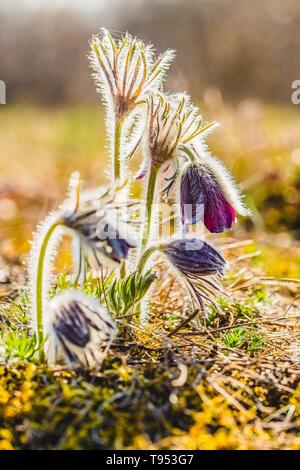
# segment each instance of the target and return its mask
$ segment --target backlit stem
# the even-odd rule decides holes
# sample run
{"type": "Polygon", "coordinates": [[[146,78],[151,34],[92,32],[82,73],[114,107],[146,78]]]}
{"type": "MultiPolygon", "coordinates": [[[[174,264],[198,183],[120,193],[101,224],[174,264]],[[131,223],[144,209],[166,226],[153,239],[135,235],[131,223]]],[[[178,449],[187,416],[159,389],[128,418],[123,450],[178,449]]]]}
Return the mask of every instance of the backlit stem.
{"type": "MultiPolygon", "coordinates": [[[[116,117],[115,127],[114,144],[113,167],[113,173],[114,183],[120,182],[122,176],[124,172],[122,168],[122,164],[125,164],[121,161],[122,157],[121,151],[122,135],[122,125],[124,120],[124,116],[116,117]]],[[[121,264],[120,271],[120,277],[125,279],[126,275],[126,263],[124,259],[121,264]]],[[[121,191],[119,197],[122,197],[122,203],[125,203],[127,198],[126,189],[121,191]]]]}
{"type": "Polygon", "coordinates": [[[50,240],[56,228],[63,224],[58,214],[57,218],[51,218],[49,221],[49,227],[45,226],[43,237],[38,247],[37,245],[38,253],[37,262],[36,266],[33,266],[33,272],[36,272],[34,280],[35,284],[34,289],[34,297],[33,299],[36,317],[36,323],[38,342],[40,349],[40,359],[43,360],[44,356],[43,343],[44,339],[43,318],[43,313],[44,301],[47,297],[47,293],[43,292],[45,288],[47,288],[45,281],[47,274],[49,259],[47,251],[50,240]]]}
{"type": "Polygon", "coordinates": [[[121,139],[122,125],[123,119],[123,117],[116,118],[115,128],[114,143],[113,167],[113,174],[114,182],[116,183],[121,177],[121,139]]]}
{"type": "MultiPolygon", "coordinates": [[[[151,296],[151,286],[146,294],[137,306],[136,305],[135,311],[139,316],[140,326],[146,326],[149,321],[149,307],[151,296]]],[[[152,255],[158,248],[157,246],[152,246],[145,250],[139,261],[137,268],[137,273],[140,277],[142,275],[147,263],[149,259],[152,255]]]]}
{"type": "Polygon", "coordinates": [[[157,180],[157,176],[160,169],[160,165],[151,165],[149,172],[148,181],[145,200],[145,214],[143,226],[143,232],[141,250],[142,255],[150,240],[151,229],[151,225],[153,222],[152,218],[153,214],[153,205],[155,201],[155,189],[157,180]]]}

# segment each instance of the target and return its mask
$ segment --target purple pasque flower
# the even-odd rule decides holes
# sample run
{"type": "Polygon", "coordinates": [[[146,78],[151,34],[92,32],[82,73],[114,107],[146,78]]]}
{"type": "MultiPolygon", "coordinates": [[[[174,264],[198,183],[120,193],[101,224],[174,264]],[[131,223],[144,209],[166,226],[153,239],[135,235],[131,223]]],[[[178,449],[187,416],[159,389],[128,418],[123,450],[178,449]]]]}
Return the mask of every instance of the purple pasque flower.
{"type": "Polygon", "coordinates": [[[189,164],[183,172],[180,185],[181,207],[182,219],[184,223],[190,224],[194,224],[202,220],[209,231],[213,233],[218,233],[231,228],[236,218],[234,209],[225,197],[224,192],[220,184],[210,169],[200,164],[189,164]]]}
{"type": "Polygon", "coordinates": [[[103,255],[119,263],[123,259],[127,258],[129,250],[135,247],[135,242],[128,237],[123,236],[118,229],[108,222],[109,214],[104,218],[104,216],[100,217],[97,214],[97,210],[93,213],[81,214],[76,221],[74,217],[71,219],[65,219],[66,226],[76,231],[80,238],[87,247],[90,248],[98,264],[101,265],[100,258],[103,255]]]}
{"type": "Polygon", "coordinates": [[[114,189],[100,193],[96,191],[87,191],[82,193],[76,204],[67,202],[65,210],[63,212],[64,225],[76,233],[83,244],[90,249],[99,265],[101,264],[99,257],[103,255],[117,262],[121,262],[121,260],[126,258],[130,249],[136,246],[134,239],[127,229],[128,226],[124,219],[130,208],[126,205],[115,201],[114,189]]]}
{"type": "Polygon", "coordinates": [[[203,299],[213,302],[210,295],[220,290],[220,285],[207,277],[212,277],[216,279],[223,276],[226,264],[224,258],[217,250],[207,243],[202,240],[191,238],[187,238],[172,241],[161,246],[161,250],[166,256],[171,264],[180,275],[184,279],[189,290],[197,300],[203,310],[204,308],[203,299]]]}
{"type": "Polygon", "coordinates": [[[46,344],[46,354],[49,363],[54,364],[61,360],[70,366],[79,365],[90,367],[96,367],[102,364],[102,362],[116,335],[116,328],[112,319],[104,306],[91,297],[80,291],[74,290],[67,290],[52,299],[49,305],[48,320],[45,326],[45,331],[47,339],[46,344]]]}
{"type": "Polygon", "coordinates": [[[97,228],[95,236],[96,236],[95,241],[97,247],[98,244],[100,251],[111,259],[115,261],[120,263],[122,259],[126,259],[128,255],[129,250],[136,246],[134,242],[130,241],[129,237],[125,238],[120,232],[107,222],[105,222],[102,224],[100,223],[97,228]]]}

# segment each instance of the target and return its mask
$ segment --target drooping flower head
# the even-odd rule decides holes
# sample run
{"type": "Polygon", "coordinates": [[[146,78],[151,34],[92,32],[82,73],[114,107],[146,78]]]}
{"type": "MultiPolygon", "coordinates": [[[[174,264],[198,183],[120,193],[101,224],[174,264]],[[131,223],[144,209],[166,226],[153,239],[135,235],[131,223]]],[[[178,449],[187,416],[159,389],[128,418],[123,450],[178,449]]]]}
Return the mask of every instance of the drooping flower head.
{"type": "Polygon", "coordinates": [[[49,288],[52,278],[52,269],[58,243],[64,234],[69,233],[73,239],[81,242],[75,244],[78,254],[73,252],[75,265],[77,273],[76,279],[80,277],[86,263],[86,256],[81,251],[82,246],[86,247],[87,254],[91,250],[97,263],[101,264],[99,256],[103,255],[118,262],[127,257],[128,251],[135,243],[129,239],[128,230],[123,230],[122,225],[126,228],[128,225],[126,220],[122,220],[124,211],[126,216],[127,205],[115,202],[115,195],[122,186],[117,186],[107,190],[101,188],[91,191],[80,191],[80,177],[77,172],[71,176],[68,196],[58,210],[48,215],[44,222],[39,226],[32,242],[32,247],[29,259],[30,303],[30,310],[33,326],[37,334],[40,343],[42,343],[44,335],[44,314],[47,310],[49,299],[49,288]]]}
{"type": "MultiPolygon", "coordinates": [[[[71,203],[72,197],[68,200],[65,208],[63,214],[64,225],[74,231],[80,238],[85,245],[92,251],[97,262],[101,265],[99,256],[103,255],[115,261],[119,262],[127,257],[129,249],[135,247],[135,242],[132,235],[129,234],[128,229],[127,220],[123,214],[126,210],[126,206],[119,202],[114,201],[117,193],[124,185],[119,185],[121,186],[106,190],[102,189],[98,190],[82,192],[82,194],[74,190],[70,192],[76,195],[76,200],[71,203]]],[[[75,175],[75,181],[78,176],[75,175]]]]}
{"type": "Polygon", "coordinates": [[[192,238],[186,238],[184,239],[174,240],[168,243],[161,245],[160,249],[166,256],[171,264],[175,269],[175,273],[178,273],[180,277],[185,283],[189,290],[203,310],[203,299],[212,302],[211,294],[220,289],[216,279],[223,276],[226,263],[222,255],[214,248],[207,243],[201,240],[192,238]]]}
{"type": "Polygon", "coordinates": [[[180,199],[182,220],[184,224],[194,224],[202,220],[207,229],[211,232],[218,233],[231,228],[235,220],[235,210],[242,215],[248,215],[248,211],[242,202],[240,192],[228,170],[218,160],[207,153],[203,148],[201,152],[193,147],[188,151],[188,155],[194,157],[185,166],[181,176],[180,187],[180,199]]]}
{"type": "Polygon", "coordinates": [[[185,223],[194,224],[198,222],[202,219],[206,227],[210,232],[217,233],[231,228],[235,218],[235,211],[231,205],[226,199],[218,182],[212,173],[209,169],[199,165],[189,165],[183,172],[181,180],[181,204],[182,218],[185,223]]]}
{"type": "Polygon", "coordinates": [[[51,300],[47,314],[47,320],[45,324],[46,350],[46,355],[49,363],[54,364],[60,360],[72,367],[76,365],[80,365],[86,367],[95,367],[100,366],[116,335],[116,328],[112,319],[104,306],[100,305],[95,299],[79,291],[68,290],[57,296],[51,300]]]}

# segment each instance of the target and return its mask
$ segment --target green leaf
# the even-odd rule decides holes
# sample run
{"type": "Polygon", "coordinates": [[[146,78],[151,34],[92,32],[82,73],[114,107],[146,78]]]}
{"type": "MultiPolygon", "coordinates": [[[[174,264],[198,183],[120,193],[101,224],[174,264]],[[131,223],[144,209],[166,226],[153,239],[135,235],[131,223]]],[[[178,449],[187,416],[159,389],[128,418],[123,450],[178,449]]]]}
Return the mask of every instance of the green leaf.
{"type": "Polygon", "coordinates": [[[114,281],[106,293],[106,297],[109,309],[114,313],[118,315],[123,315],[138,302],[142,299],[157,276],[149,270],[145,274],[141,275],[136,272],[131,274],[124,279],[115,279],[114,281]]]}

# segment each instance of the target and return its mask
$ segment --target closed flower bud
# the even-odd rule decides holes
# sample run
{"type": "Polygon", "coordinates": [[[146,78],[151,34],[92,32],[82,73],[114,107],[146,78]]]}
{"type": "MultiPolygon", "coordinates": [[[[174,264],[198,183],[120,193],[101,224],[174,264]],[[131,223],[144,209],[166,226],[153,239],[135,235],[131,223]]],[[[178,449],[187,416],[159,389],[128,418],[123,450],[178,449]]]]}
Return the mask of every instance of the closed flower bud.
{"type": "Polygon", "coordinates": [[[201,165],[189,165],[182,174],[180,191],[181,199],[181,205],[182,219],[184,223],[194,224],[202,220],[209,231],[213,233],[218,233],[231,228],[235,218],[235,211],[231,205],[227,200],[219,183],[210,170],[201,165]]]}
{"type": "Polygon", "coordinates": [[[180,146],[189,144],[201,134],[203,138],[215,127],[215,123],[208,124],[207,126],[203,126],[202,118],[198,113],[198,109],[192,105],[190,99],[186,94],[170,95],[162,95],[157,94],[149,97],[149,135],[148,133],[150,159],[154,164],[161,164],[172,157],[177,157],[180,146]]]}
{"type": "Polygon", "coordinates": [[[137,104],[147,97],[148,94],[160,88],[165,73],[174,57],[174,51],[170,50],[161,55],[156,56],[154,49],[151,45],[147,46],[140,40],[127,33],[119,40],[115,40],[105,28],[101,28],[99,36],[94,36],[91,41],[91,64],[95,72],[95,79],[104,98],[108,103],[113,102],[116,116],[121,116],[125,114],[129,111],[137,104]]]}
{"type": "Polygon", "coordinates": [[[96,367],[102,364],[102,362],[116,335],[116,329],[111,317],[107,312],[105,307],[100,305],[95,299],[79,291],[67,290],[50,301],[47,322],[45,326],[46,346],[46,353],[48,361],[53,364],[61,360],[71,366],[79,365],[90,367],[96,367]]]}
{"type": "Polygon", "coordinates": [[[236,212],[244,216],[250,215],[250,211],[246,207],[243,202],[243,198],[238,187],[229,171],[217,158],[213,157],[198,140],[190,146],[182,146],[181,150],[186,157],[190,160],[182,172],[180,184],[180,192],[181,214],[183,223],[194,224],[202,220],[209,231],[213,233],[218,233],[231,228],[236,218],[235,216],[236,212]]]}
{"type": "Polygon", "coordinates": [[[179,274],[179,277],[184,280],[189,290],[197,300],[203,309],[203,299],[212,301],[210,295],[215,291],[220,290],[219,285],[215,281],[217,277],[223,277],[226,263],[221,254],[214,248],[204,241],[191,238],[186,238],[172,241],[168,243],[161,245],[160,249],[166,256],[170,263],[175,269],[175,274],[179,274]],[[214,278],[215,280],[207,279],[210,277],[214,278]]]}
{"type": "Polygon", "coordinates": [[[117,180],[123,173],[124,161],[132,156],[140,141],[146,124],[147,110],[146,101],[148,96],[161,88],[165,73],[174,57],[174,51],[169,50],[158,56],[151,45],[146,45],[140,40],[127,33],[119,39],[114,39],[106,29],[102,28],[99,35],[92,38],[91,43],[91,63],[94,73],[96,84],[106,107],[106,121],[112,159],[117,158],[115,150],[116,144],[119,149],[118,160],[121,156],[120,164],[122,168],[121,174],[114,168],[114,175],[117,180]]]}

